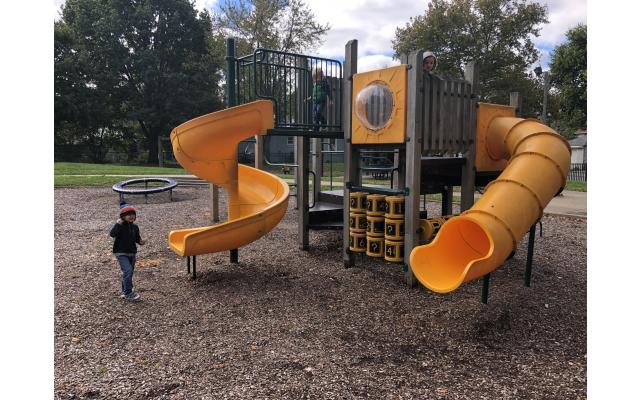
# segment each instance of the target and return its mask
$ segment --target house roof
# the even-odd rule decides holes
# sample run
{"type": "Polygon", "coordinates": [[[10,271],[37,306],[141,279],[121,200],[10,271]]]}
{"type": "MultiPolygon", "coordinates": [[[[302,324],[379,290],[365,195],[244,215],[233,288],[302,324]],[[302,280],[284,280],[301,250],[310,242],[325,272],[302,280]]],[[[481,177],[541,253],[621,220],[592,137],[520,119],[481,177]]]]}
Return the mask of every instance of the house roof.
{"type": "Polygon", "coordinates": [[[585,147],[587,144],[587,135],[585,134],[581,134],[576,137],[575,138],[568,141],[571,147],[585,147]]]}

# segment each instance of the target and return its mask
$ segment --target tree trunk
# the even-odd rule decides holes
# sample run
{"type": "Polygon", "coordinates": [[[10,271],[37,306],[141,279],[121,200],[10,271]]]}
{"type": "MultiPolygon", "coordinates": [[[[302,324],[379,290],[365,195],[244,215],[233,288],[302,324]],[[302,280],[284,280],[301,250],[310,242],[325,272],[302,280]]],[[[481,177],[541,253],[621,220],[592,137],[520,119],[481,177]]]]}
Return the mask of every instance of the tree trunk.
{"type": "Polygon", "coordinates": [[[149,151],[148,154],[147,164],[152,165],[159,165],[159,157],[158,159],[159,152],[158,143],[159,129],[155,128],[151,128],[147,137],[147,142],[149,151]]]}
{"type": "Polygon", "coordinates": [[[152,165],[159,164],[158,153],[159,150],[158,145],[158,137],[160,133],[160,129],[153,126],[147,126],[144,121],[139,119],[138,121],[146,139],[147,143],[148,153],[147,164],[152,165]]]}

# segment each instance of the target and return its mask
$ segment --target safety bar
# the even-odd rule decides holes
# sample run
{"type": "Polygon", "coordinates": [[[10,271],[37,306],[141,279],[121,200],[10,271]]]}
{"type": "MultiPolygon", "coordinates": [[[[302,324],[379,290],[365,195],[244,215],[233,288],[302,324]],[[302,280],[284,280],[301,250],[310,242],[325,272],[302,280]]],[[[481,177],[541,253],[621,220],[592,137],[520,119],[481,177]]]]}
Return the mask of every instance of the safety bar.
{"type": "Polygon", "coordinates": [[[410,191],[408,187],[400,189],[395,189],[376,187],[371,186],[353,185],[350,183],[346,183],[346,187],[351,191],[358,192],[364,192],[376,194],[393,195],[401,195],[408,196],[410,191]]]}

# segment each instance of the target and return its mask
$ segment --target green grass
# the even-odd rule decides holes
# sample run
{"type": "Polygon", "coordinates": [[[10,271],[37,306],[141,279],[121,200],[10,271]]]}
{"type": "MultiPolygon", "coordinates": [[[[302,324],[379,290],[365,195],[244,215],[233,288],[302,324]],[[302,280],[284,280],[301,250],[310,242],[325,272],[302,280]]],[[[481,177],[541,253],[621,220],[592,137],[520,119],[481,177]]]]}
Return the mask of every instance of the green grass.
{"type": "Polygon", "coordinates": [[[54,175],[189,175],[187,171],[181,168],[165,168],[146,166],[136,166],[109,164],[72,163],[66,162],[56,162],[54,165],[54,175]]]}
{"type": "Polygon", "coordinates": [[[98,186],[110,186],[123,180],[133,178],[130,176],[74,176],[56,175],[54,178],[54,187],[75,187],[98,186]]]}
{"type": "MultiPolygon", "coordinates": [[[[54,167],[54,187],[96,186],[110,186],[120,181],[133,178],[137,175],[153,176],[164,175],[188,175],[187,171],[181,168],[163,168],[147,166],[135,166],[107,164],[72,163],[64,162],[55,162],[54,167]]],[[[565,190],[587,192],[587,183],[578,181],[567,181],[565,190]]],[[[335,176],[336,172],[342,173],[342,163],[334,165],[334,186],[342,187],[342,176],[335,176]]],[[[366,178],[362,180],[364,184],[388,184],[388,181],[366,178]]],[[[275,173],[282,179],[293,179],[294,175],[290,174],[275,173]]],[[[331,179],[327,176],[323,176],[322,181],[327,182],[331,179]]],[[[329,172],[327,163],[325,165],[325,174],[329,172]]],[[[439,200],[439,195],[434,195],[433,200],[439,200]]],[[[327,190],[328,186],[323,185],[321,190],[327,190]]],[[[459,191],[459,186],[453,189],[459,191]]]]}
{"type": "Polygon", "coordinates": [[[575,181],[567,181],[565,186],[565,190],[572,191],[587,192],[587,182],[575,181]]]}
{"type": "Polygon", "coordinates": [[[111,186],[120,181],[133,178],[138,175],[143,175],[149,177],[164,175],[188,175],[187,171],[181,168],[163,168],[147,166],[135,166],[108,164],[75,163],[61,162],[56,162],[54,165],[54,187],[106,186],[111,186]]]}

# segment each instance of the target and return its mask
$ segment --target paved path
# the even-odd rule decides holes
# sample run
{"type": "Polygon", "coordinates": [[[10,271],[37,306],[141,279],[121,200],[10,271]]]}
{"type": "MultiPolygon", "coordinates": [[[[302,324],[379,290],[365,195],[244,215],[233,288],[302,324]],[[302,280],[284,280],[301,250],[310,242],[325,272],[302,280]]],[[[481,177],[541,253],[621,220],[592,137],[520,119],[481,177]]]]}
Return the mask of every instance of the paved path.
{"type": "Polygon", "coordinates": [[[564,191],[560,196],[554,197],[544,210],[545,213],[550,214],[573,216],[587,218],[587,192],[564,191]]]}

